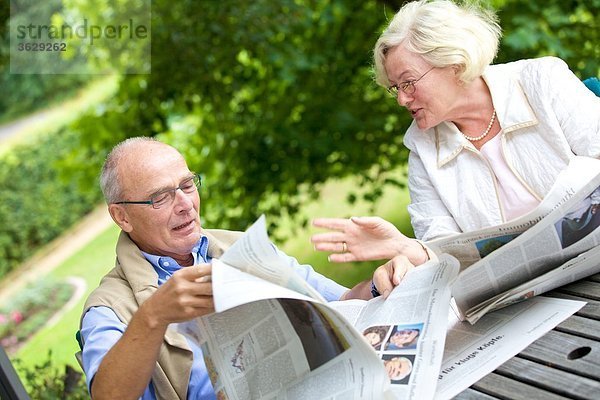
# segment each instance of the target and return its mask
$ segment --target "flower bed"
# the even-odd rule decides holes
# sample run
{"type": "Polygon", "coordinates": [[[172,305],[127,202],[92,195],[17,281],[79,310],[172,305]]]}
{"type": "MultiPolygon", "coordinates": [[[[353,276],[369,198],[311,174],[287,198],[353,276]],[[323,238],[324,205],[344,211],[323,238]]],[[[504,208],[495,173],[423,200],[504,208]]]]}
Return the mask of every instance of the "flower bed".
{"type": "Polygon", "coordinates": [[[21,345],[41,328],[73,295],[75,288],[69,283],[63,281],[41,280],[28,286],[20,292],[7,304],[0,307],[0,344],[4,347],[8,354],[13,354],[21,345]]]}

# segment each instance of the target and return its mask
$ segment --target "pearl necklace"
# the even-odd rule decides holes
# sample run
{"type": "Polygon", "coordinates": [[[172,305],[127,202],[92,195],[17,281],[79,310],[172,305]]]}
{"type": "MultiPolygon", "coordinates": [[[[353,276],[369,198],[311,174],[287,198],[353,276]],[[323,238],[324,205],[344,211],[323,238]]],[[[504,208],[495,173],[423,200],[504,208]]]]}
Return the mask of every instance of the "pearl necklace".
{"type": "Polygon", "coordinates": [[[462,132],[463,137],[470,141],[477,141],[482,139],[486,136],[487,136],[491,129],[495,120],[496,114],[495,108],[494,110],[491,119],[485,131],[480,135],[476,137],[472,137],[468,136],[463,133],[462,132]]]}

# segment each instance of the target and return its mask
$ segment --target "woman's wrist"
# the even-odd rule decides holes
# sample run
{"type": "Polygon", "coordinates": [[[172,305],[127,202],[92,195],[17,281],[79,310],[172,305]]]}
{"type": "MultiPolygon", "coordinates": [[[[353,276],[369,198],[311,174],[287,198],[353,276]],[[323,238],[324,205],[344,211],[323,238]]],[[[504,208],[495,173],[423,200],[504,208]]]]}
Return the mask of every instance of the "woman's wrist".
{"type": "Polygon", "coordinates": [[[422,263],[424,263],[431,260],[431,256],[428,249],[427,248],[422,242],[416,239],[415,240],[420,246],[424,254],[424,259],[422,263]]]}
{"type": "Polygon", "coordinates": [[[423,264],[431,259],[431,256],[425,245],[420,241],[416,239],[409,239],[404,245],[404,249],[398,252],[398,254],[402,254],[406,256],[412,264],[416,266],[423,264]]]}

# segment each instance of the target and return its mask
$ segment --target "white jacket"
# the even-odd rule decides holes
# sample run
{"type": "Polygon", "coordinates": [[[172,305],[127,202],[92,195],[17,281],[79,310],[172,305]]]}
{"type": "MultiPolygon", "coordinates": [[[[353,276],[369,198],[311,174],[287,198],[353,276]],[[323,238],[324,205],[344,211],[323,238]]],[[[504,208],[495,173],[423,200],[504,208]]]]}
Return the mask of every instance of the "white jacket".
{"type": "MultiPolygon", "coordinates": [[[[483,76],[490,90],[501,128],[501,148],[508,164],[517,177],[534,196],[541,200],[553,185],[559,172],[565,168],[574,155],[596,157],[600,156],[600,99],[587,89],[562,60],[551,57],[488,66],[483,76]]],[[[493,174],[487,161],[471,143],[462,136],[454,124],[446,122],[423,132],[413,121],[403,141],[409,150],[409,189],[412,203],[408,207],[416,237],[425,240],[499,224],[505,222],[493,174]]]]}

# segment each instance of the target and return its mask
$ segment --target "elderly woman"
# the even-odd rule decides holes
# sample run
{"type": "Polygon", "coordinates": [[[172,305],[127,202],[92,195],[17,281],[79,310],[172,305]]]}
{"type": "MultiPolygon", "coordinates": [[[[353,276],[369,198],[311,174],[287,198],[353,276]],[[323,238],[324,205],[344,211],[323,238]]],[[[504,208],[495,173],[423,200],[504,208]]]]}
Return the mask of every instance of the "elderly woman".
{"type": "MultiPolygon", "coordinates": [[[[411,200],[409,212],[416,237],[423,241],[500,224],[520,216],[535,208],[553,185],[558,175],[575,155],[597,157],[600,153],[600,100],[573,74],[562,60],[552,57],[518,61],[506,64],[490,65],[497,53],[501,31],[494,13],[471,5],[459,6],[450,1],[412,1],[401,8],[377,41],[374,51],[376,81],[396,97],[398,104],[410,111],[413,121],[404,137],[404,142],[409,151],[409,189],[411,200]]],[[[316,218],[313,225],[334,231],[313,235],[316,250],[335,252],[329,260],[335,262],[387,259],[406,264],[406,268],[423,263],[434,255],[418,240],[407,238],[391,224],[378,217],[345,219],[316,218]]]]}

